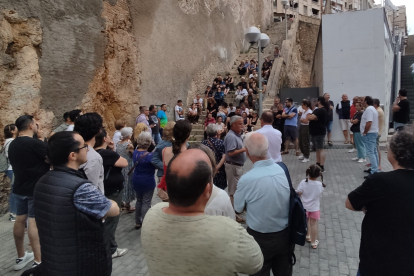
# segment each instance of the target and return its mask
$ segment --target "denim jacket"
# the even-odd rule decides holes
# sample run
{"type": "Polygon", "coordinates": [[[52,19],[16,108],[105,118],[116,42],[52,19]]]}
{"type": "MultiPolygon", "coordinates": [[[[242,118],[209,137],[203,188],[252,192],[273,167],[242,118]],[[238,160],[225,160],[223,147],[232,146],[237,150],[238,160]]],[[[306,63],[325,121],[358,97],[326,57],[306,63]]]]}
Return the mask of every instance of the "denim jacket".
{"type": "Polygon", "coordinates": [[[158,177],[162,177],[164,174],[163,167],[162,152],[164,148],[173,146],[172,145],[172,143],[168,141],[161,140],[156,147],[152,158],[151,163],[158,169],[157,174],[158,177]]]}

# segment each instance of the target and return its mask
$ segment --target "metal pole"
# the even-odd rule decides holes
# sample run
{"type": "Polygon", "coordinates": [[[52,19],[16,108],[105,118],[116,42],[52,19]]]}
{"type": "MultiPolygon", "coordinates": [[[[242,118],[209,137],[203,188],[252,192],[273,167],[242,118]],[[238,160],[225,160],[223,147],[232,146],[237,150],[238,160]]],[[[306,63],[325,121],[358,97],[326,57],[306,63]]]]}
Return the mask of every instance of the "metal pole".
{"type": "Polygon", "coordinates": [[[259,78],[258,76],[259,82],[259,91],[258,96],[259,94],[259,117],[260,117],[263,111],[263,101],[262,88],[262,84],[261,67],[262,67],[260,58],[261,48],[261,43],[259,38],[258,45],[258,64],[259,62],[258,68],[259,73],[258,71],[259,78]]]}
{"type": "Polygon", "coordinates": [[[285,38],[287,41],[287,9],[286,4],[284,8],[285,8],[285,19],[286,31],[285,35],[286,34],[285,38]]]}

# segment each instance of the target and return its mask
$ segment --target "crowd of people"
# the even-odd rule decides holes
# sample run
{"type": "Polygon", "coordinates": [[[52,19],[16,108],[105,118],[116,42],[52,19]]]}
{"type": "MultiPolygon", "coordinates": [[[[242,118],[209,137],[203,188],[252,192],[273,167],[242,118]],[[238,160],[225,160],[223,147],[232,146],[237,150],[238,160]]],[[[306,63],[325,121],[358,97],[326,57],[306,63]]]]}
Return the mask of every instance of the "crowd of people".
{"type": "MultiPolygon", "coordinates": [[[[189,144],[192,129],[204,101],[197,95],[186,120],[181,100],[174,108],[175,121],[168,122],[166,104],[161,105],[159,112],[155,106],[142,106],[133,126],[128,126],[127,121],[120,119],[115,122],[115,134],[110,137],[99,114],[75,110],[64,114],[64,123],[53,130],[49,137],[44,137],[40,125],[33,116],[24,115],[4,128],[5,140],[4,148],[10,164],[6,174],[12,181],[12,192],[10,196],[10,220],[15,222],[13,231],[17,254],[14,270],[21,270],[29,263],[43,275],[110,275],[112,271],[112,259],[124,256],[130,249],[118,247],[115,234],[119,222],[120,208],[135,215],[135,229],[142,229],[141,238],[144,252],[151,275],[204,275],[230,275],[237,273],[261,275],[292,275],[294,245],[290,237],[289,213],[292,188],[288,175],[281,164],[283,155],[289,153],[290,143],[294,144],[299,161],[309,162],[311,147],[316,150],[316,163],[309,166],[295,192],[300,196],[306,212],[308,227],[306,239],[314,250],[318,248],[318,221],[320,217],[320,199],[325,186],[323,179],[325,164],[324,141],[327,134],[329,144],[334,104],[327,93],[314,101],[303,100],[297,108],[292,99],[287,97],[284,106],[277,97],[271,110],[263,112],[260,117],[243,102],[239,105],[223,103],[218,107],[213,94],[220,92],[221,76],[214,81],[216,91],[208,96],[213,87],[208,87],[206,93],[209,102],[205,128],[205,139],[200,143],[189,144]],[[23,251],[26,228],[33,253],[23,251]],[[247,158],[253,163],[253,168],[245,175],[243,169],[247,158]],[[151,207],[151,202],[155,192],[164,202],[151,207]],[[239,223],[247,223],[246,231],[239,223]],[[254,131],[256,125],[262,128],[254,131]]],[[[401,210],[414,211],[414,206],[408,198],[414,189],[408,184],[412,176],[414,129],[408,126],[409,103],[406,90],[401,89],[393,106],[395,133],[387,156],[394,168],[394,172],[378,174],[380,161],[378,143],[384,122],[382,110],[378,99],[355,97],[351,103],[345,94],[336,107],[345,136],[351,130],[353,136],[344,143],[355,143],[358,162],[368,157],[371,163],[370,174],[361,187],[349,194],[346,205],[350,210],[372,213],[372,220],[364,221],[362,234],[360,275],[390,275],[392,268],[410,266],[403,261],[412,253],[407,249],[393,255],[406,240],[400,237],[383,246],[373,243],[392,233],[394,224],[411,231],[414,220],[410,219],[403,226],[401,210]],[[398,196],[388,185],[396,180],[404,192],[398,196]],[[382,219],[384,214],[392,218],[392,225],[384,225],[382,219]],[[374,246],[376,254],[366,254],[374,246]],[[388,203],[386,208],[375,202],[388,203]]]]}

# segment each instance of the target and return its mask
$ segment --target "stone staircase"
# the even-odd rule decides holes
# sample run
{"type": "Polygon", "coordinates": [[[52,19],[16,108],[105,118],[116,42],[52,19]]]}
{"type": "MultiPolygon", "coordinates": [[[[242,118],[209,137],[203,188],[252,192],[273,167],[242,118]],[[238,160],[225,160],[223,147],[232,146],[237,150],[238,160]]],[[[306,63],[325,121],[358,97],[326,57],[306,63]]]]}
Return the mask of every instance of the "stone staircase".
{"type": "MultiPolygon", "coordinates": [[[[286,36],[285,29],[285,22],[272,23],[269,29],[264,31],[269,35],[271,42],[261,55],[261,62],[263,63],[266,57],[274,58],[273,55],[274,49],[277,45],[280,49],[282,47],[282,43],[286,36]]],[[[226,73],[230,73],[234,80],[234,84],[235,88],[240,81],[242,77],[245,77],[248,82],[248,74],[240,76],[237,69],[241,61],[250,60],[254,58],[256,61],[258,58],[258,54],[257,49],[252,48],[247,53],[242,51],[233,64],[231,70],[223,72],[216,72],[221,74],[222,77],[226,77],[226,73]]],[[[189,142],[192,143],[197,142],[201,142],[204,137],[204,123],[206,115],[206,111],[203,111],[200,117],[198,124],[193,124],[193,127],[189,142]]],[[[232,103],[236,106],[235,95],[235,91],[231,91],[224,97],[224,101],[228,104],[232,103]]],[[[273,103],[274,99],[267,96],[267,92],[265,96],[264,94],[263,110],[269,110],[273,103]]],[[[290,29],[291,23],[289,22],[288,26],[288,30],[290,29]]],[[[271,71],[275,70],[275,63],[271,71]]],[[[259,129],[260,125],[254,128],[259,129]]],[[[213,83],[213,78],[210,82],[213,83]]]]}
{"type": "Polygon", "coordinates": [[[401,59],[401,88],[405,88],[407,91],[407,96],[410,103],[410,120],[413,121],[414,119],[414,87],[413,78],[411,74],[412,70],[409,68],[414,62],[414,55],[409,55],[411,56],[402,56],[401,59]]]}

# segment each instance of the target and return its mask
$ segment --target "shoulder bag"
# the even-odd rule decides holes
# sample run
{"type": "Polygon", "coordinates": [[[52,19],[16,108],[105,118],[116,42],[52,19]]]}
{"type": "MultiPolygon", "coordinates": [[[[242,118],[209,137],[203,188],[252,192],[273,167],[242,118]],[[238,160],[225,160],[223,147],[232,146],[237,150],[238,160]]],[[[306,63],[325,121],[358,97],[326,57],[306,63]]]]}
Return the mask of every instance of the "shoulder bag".
{"type": "Polygon", "coordinates": [[[128,175],[131,175],[134,171],[139,162],[149,153],[147,152],[141,156],[135,163],[134,165],[128,173],[128,175]]]}
{"type": "Polygon", "coordinates": [[[4,145],[4,146],[0,151],[0,171],[1,173],[5,173],[7,171],[10,164],[10,162],[7,156],[6,155],[6,147],[13,141],[11,141],[4,145]]]}

